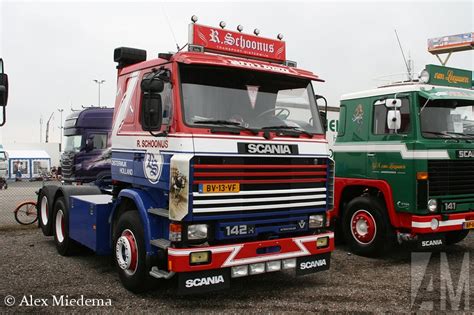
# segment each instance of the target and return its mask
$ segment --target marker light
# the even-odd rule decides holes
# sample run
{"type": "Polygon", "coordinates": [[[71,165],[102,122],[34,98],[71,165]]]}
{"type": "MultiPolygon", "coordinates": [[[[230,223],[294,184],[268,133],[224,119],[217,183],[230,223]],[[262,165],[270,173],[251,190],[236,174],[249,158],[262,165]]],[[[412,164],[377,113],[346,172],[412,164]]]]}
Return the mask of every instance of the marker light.
{"type": "Polygon", "coordinates": [[[237,28],[238,31],[241,32],[243,31],[243,26],[242,25],[238,25],[237,28]]]}
{"type": "Polygon", "coordinates": [[[431,199],[429,200],[428,201],[427,206],[429,211],[431,212],[435,212],[437,209],[437,200],[435,199],[431,199]]]}
{"type": "Polygon", "coordinates": [[[417,180],[428,180],[428,173],[426,172],[417,172],[416,175],[417,180]]]}
{"type": "Polygon", "coordinates": [[[223,30],[226,26],[226,22],[222,21],[220,21],[219,25],[223,30]]]}
{"type": "Polygon", "coordinates": [[[318,238],[316,244],[317,248],[324,248],[328,246],[329,244],[329,237],[321,237],[323,238],[318,238]]]}
{"type": "Polygon", "coordinates": [[[283,36],[280,32],[277,36],[277,39],[282,40],[283,38],[283,36]]]}
{"type": "Polygon", "coordinates": [[[195,15],[194,14],[191,18],[191,20],[194,24],[195,23],[198,21],[198,17],[195,15]]]}
{"type": "Polygon", "coordinates": [[[254,28],[254,33],[257,37],[260,33],[260,30],[257,28],[255,30],[254,28]]]}
{"type": "Polygon", "coordinates": [[[182,228],[181,224],[175,223],[170,223],[169,230],[169,237],[170,241],[174,242],[178,242],[181,241],[181,236],[182,228]]]}
{"type": "Polygon", "coordinates": [[[428,83],[429,81],[430,76],[428,71],[427,70],[423,70],[420,74],[419,77],[420,81],[424,83],[428,83]]]}

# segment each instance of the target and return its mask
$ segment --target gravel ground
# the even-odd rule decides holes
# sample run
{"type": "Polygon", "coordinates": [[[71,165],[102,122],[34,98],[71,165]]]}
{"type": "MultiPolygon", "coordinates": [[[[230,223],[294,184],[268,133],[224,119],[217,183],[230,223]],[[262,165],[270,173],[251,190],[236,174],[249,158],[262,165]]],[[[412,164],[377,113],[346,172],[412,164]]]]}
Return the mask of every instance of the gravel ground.
{"type": "Polygon", "coordinates": [[[216,293],[193,296],[178,296],[175,292],[175,282],[159,282],[156,290],[140,295],[134,295],[122,287],[109,257],[99,257],[86,253],[73,257],[63,257],[57,254],[52,238],[44,237],[38,228],[1,230],[0,246],[3,250],[0,278],[0,313],[19,312],[85,312],[89,311],[110,312],[126,312],[193,313],[197,312],[218,313],[320,312],[333,311],[378,312],[387,311],[404,313],[421,310],[456,310],[450,302],[456,299],[449,299],[449,291],[443,290],[440,284],[440,256],[447,255],[449,266],[448,271],[452,278],[453,297],[460,297],[459,311],[474,308],[474,293],[465,287],[458,288],[459,279],[470,281],[470,287],[474,288],[474,276],[470,276],[469,270],[474,270],[474,233],[461,243],[446,250],[446,254],[434,253],[429,261],[426,273],[418,272],[411,277],[412,253],[405,248],[397,248],[389,256],[382,259],[365,258],[348,254],[343,246],[333,252],[330,271],[296,278],[290,271],[235,279],[231,289],[216,293]],[[53,294],[58,298],[63,294],[65,300],[79,297],[101,299],[107,304],[109,298],[111,306],[94,307],[78,306],[53,306],[53,294]],[[45,299],[49,306],[18,306],[24,296],[45,299]],[[411,306],[411,282],[421,275],[416,302],[411,306]],[[5,299],[9,294],[16,299],[15,306],[5,307],[5,299]],[[440,295],[448,291],[448,302],[444,307],[440,295]],[[455,292],[465,292],[461,296],[455,292]],[[461,265],[464,258],[466,265],[461,265]]]}

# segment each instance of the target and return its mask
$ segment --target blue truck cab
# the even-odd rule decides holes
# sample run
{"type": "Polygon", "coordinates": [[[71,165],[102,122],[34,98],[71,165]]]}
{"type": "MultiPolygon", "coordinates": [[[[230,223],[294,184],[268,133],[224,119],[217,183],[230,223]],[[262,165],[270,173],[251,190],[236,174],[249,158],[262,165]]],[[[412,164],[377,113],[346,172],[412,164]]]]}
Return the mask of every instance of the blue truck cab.
{"type": "Polygon", "coordinates": [[[110,165],[110,132],[112,124],[113,112],[113,108],[105,108],[94,107],[74,112],[66,118],[64,126],[65,146],[61,158],[61,164],[63,179],[64,183],[85,183],[96,182],[102,185],[110,183],[111,176],[110,165]]]}

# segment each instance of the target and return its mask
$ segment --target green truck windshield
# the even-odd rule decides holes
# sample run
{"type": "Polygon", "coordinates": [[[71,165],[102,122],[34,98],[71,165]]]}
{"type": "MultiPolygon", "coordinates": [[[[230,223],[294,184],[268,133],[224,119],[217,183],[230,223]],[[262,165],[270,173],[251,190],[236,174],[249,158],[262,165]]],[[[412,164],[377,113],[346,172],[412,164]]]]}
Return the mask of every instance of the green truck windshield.
{"type": "Polygon", "coordinates": [[[420,106],[426,105],[420,113],[421,121],[421,128],[423,136],[427,138],[450,138],[454,137],[467,138],[474,138],[474,101],[470,101],[462,99],[437,99],[428,101],[424,98],[420,98],[420,106]]]}

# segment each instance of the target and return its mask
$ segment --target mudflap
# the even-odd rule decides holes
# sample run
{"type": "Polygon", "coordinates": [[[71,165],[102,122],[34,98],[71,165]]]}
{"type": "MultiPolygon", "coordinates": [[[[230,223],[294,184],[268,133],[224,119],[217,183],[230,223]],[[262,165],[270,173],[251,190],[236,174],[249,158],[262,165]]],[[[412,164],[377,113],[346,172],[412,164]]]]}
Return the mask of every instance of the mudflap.
{"type": "Polygon", "coordinates": [[[296,271],[297,276],[309,274],[322,271],[329,270],[330,268],[330,259],[331,253],[324,253],[326,254],[321,254],[301,257],[297,258],[296,271]]]}
{"type": "Polygon", "coordinates": [[[438,250],[444,248],[445,244],[445,235],[441,233],[437,233],[439,234],[422,234],[418,235],[417,241],[416,244],[417,250],[423,251],[427,251],[438,250]]]}
{"type": "Polygon", "coordinates": [[[197,294],[219,290],[226,289],[230,287],[230,268],[222,268],[224,269],[206,270],[207,271],[192,272],[178,273],[178,294],[186,295],[187,294],[197,294]]]}

